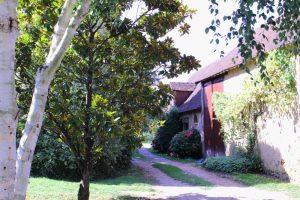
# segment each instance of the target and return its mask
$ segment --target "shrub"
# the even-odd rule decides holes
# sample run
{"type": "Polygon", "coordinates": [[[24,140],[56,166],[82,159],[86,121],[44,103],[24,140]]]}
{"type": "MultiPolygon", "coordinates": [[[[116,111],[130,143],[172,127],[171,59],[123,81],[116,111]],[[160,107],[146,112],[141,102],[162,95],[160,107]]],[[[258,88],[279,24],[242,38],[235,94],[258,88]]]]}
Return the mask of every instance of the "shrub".
{"type": "Polygon", "coordinates": [[[132,155],[131,151],[127,148],[125,148],[119,152],[118,155],[116,155],[115,159],[113,159],[109,156],[104,156],[100,159],[94,160],[93,165],[93,167],[91,177],[92,179],[107,178],[118,176],[120,175],[131,166],[131,161],[132,155]]]}
{"type": "MultiPolygon", "coordinates": [[[[67,145],[58,139],[56,135],[50,133],[42,132],[39,138],[36,149],[32,165],[32,170],[31,172],[33,176],[43,176],[53,178],[79,180],[80,176],[78,168],[76,164],[75,158],[67,145]]],[[[114,140],[110,140],[106,142],[104,147],[101,156],[93,159],[93,166],[91,172],[91,179],[112,177],[120,174],[124,170],[130,167],[131,163],[131,147],[127,145],[128,141],[123,141],[127,139],[122,140],[122,145],[120,141],[114,140]]],[[[132,140],[130,142],[134,143],[132,140]]]]}
{"type": "Polygon", "coordinates": [[[170,144],[170,142],[174,135],[175,135],[181,131],[182,129],[182,125],[179,117],[179,112],[177,108],[173,108],[166,116],[166,118],[165,123],[161,126],[159,128],[156,135],[155,136],[154,140],[152,141],[152,145],[153,149],[162,153],[164,153],[168,152],[170,144]]]}
{"type": "Polygon", "coordinates": [[[75,161],[75,157],[69,149],[67,145],[57,139],[56,135],[48,133],[42,132],[39,138],[35,152],[31,171],[32,175],[37,176],[44,176],[52,178],[64,178],[77,179],[79,178],[79,174],[77,170],[77,166],[75,161]]]}
{"type": "Polygon", "coordinates": [[[255,156],[229,157],[231,156],[225,157],[227,156],[222,156],[218,157],[208,157],[203,165],[204,167],[210,170],[227,173],[240,172],[244,173],[251,172],[259,172],[263,169],[262,168],[261,162],[259,158],[255,156]]]}
{"type": "Polygon", "coordinates": [[[249,133],[254,133],[258,131],[257,123],[257,119],[268,111],[273,117],[285,115],[292,115],[297,101],[294,97],[297,97],[295,78],[295,61],[293,53],[288,49],[276,49],[276,50],[269,52],[264,60],[263,64],[265,68],[266,77],[261,74],[257,71],[253,71],[253,75],[246,79],[242,91],[236,94],[214,93],[213,100],[214,110],[218,119],[221,123],[224,137],[226,142],[230,143],[230,142],[246,138],[249,133]]]}
{"type": "Polygon", "coordinates": [[[199,131],[196,129],[190,129],[192,130],[187,130],[175,135],[172,139],[170,143],[170,147],[169,149],[171,153],[172,154],[177,157],[183,158],[187,157],[200,158],[202,155],[202,146],[201,137],[199,131]]]}
{"type": "Polygon", "coordinates": [[[154,140],[155,136],[155,135],[148,131],[143,131],[145,132],[142,132],[143,141],[146,142],[152,142],[154,140]]]}

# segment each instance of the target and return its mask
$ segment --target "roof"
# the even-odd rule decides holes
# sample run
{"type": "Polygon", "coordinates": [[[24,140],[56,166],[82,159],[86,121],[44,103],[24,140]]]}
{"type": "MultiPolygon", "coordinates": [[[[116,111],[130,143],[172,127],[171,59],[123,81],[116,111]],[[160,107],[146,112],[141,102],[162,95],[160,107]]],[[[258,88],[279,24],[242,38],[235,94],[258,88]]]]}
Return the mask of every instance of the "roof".
{"type": "Polygon", "coordinates": [[[198,84],[193,92],[185,102],[180,106],[179,107],[179,112],[181,113],[190,111],[200,109],[201,107],[201,92],[200,92],[202,87],[201,84],[198,84]]]}
{"type": "MultiPolygon", "coordinates": [[[[240,64],[242,64],[243,60],[242,56],[240,54],[239,49],[240,48],[236,47],[224,57],[218,60],[207,66],[202,68],[193,74],[188,81],[190,82],[194,82],[195,83],[203,81],[211,77],[213,77],[226,72],[233,68],[237,67],[240,64]]],[[[272,41],[277,38],[278,38],[278,33],[277,33],[271,29],[270,28],[267,32],[264,28],[260,28],[256,30],[255,40],[265,45],[265,51],[270,51],[276,48],[283,46],[283,44],[276,44],[272,41]]],[[[256,57],[257,53],[256,49],[254,49],[252,53],[252,58],[256,57]]]]}
{"type": "Polygon", "coordinates": [[[196,85],[195,83],[191,83],[187,82],[188,83],[182,82],[172,82],[171,81],[170,86],[173,91],[190,91],[190,92],[194,91],[195,87],[196,89],[196,85]]]}

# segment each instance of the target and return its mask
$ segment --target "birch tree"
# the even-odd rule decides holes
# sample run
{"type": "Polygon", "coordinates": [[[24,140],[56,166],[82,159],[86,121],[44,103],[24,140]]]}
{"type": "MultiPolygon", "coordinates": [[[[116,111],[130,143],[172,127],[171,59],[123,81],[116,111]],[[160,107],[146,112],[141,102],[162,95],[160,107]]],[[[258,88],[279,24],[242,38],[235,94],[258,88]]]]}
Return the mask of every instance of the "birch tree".
{"type": "Polygon", "coordinates": [[[16,14],[17,0],[2,0],[0,3],[0,69],[0,128],[1,132],[0,139],[0,146],[1,150],[0,161],[0,173],[2,177],[0,180],[0,199],[25,199],[32,160],[33,155],[38,137],[42,126],[44,110],[46,105],[49,87],[69,45],[79,25],[88,13],[91,2],[91,0],[84,0],[80,1],[74,0],[67,0],[65,1],[59,18],[55,27],[49,52],[43,65],[38,70],[36,75],[34,91],[26,123],[18,149],[16,154],[16,132],[18,111],[16,103],[16,97],[14,75],[14,71],[15,45],[18,34],[18,26],[16,14]]]}
{"type": "Polygon", "coordinates": [[[12,199],[14,190],[15,165],[16,161],[16,137],[17,115],[18,111],[16,101],[16,96],[14,76],[14,71],[15,45],[18,34],[19,33],[18,28],[16,13],[17,0],[2,0],[0,3],[0,153],[1,151],[0,158],[0,199],[12,199]]]}

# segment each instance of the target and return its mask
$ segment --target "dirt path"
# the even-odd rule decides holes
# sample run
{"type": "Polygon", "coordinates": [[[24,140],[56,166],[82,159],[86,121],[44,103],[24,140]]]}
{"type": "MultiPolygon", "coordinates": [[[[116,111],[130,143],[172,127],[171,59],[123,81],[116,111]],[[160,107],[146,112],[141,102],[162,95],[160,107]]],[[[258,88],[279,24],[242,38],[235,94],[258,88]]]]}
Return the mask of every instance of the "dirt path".
{"type": "Polygon", "coordinates": [[[149,160],[152,162],[161,162],[175,166],[179,168],[180,168],[187,173],[203,178],[217,186],[221,186],[232,187],[232,186],[237,187],[243,187],[245,186],[235,181],[230,180],[226,178],[221,177],[213,173],[200,168],[192,166],[191,164],[186,163],[182,163],[174,161],[155,155],[148,151],[148,147],[149,149],[151,147],[146,145],[145,146],[141,148],[139,152],[149,160]]]}
{"type": "Polygon", "coordinates": [[[151,197],[151,199],[158,199],[191,200],[235,200],[241,199],[254,200],[283,200],[292,199],[281,193],[261,190],[251,187],[247,187],[237,182],[227,178],[221,177],[211,172],[195,167],[190,164],[186,163],[182,163],[166,159],[159,156],[155,155],[148,151],[147,146],[140,149],[140,153],[148,159],[146,160],[142,160],[134,159],[133,164],[141,168],[145,173],[145,175],[154,180],[156,184],[153,187],[157,192],[155,196],[151,197]],[[163,163],[175,166],[183,170],[187,173],[200,177],[216,185],[212,187],[198,187],[189,185],[173,179],[168,176],[152,166],[152,164],[158,162],[163,163]]]}

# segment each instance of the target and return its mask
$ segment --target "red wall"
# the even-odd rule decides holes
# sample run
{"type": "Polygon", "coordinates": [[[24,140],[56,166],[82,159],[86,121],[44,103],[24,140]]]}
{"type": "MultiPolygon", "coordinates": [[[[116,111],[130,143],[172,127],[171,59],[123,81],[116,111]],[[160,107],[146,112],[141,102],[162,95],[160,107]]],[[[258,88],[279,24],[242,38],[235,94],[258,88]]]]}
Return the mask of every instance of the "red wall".
{"type": "Polygon", "coordinates": [[[223,79],[222,77],[220,78],[214,79],[205,83],[204,84],[204,106],[203,110],[204,118],[204,140],[206,156],[210,157],[211,156],[218,156],[225,155],[225,144],[224,146],[223,138],[220,134],[220,130],[221,126],[219,121],[216,118],[216,117],[215,113],[213,109],[213,105],[212,96],[214,92],[223,92],[223,79]]]}
{"type": "Polygon", "coordinates": [[[177,107],[183,104],[187,98],[191,95],[192,92],[188,91],[176,91],[175,98],[175,106],[177,106],[177,107]]]}

